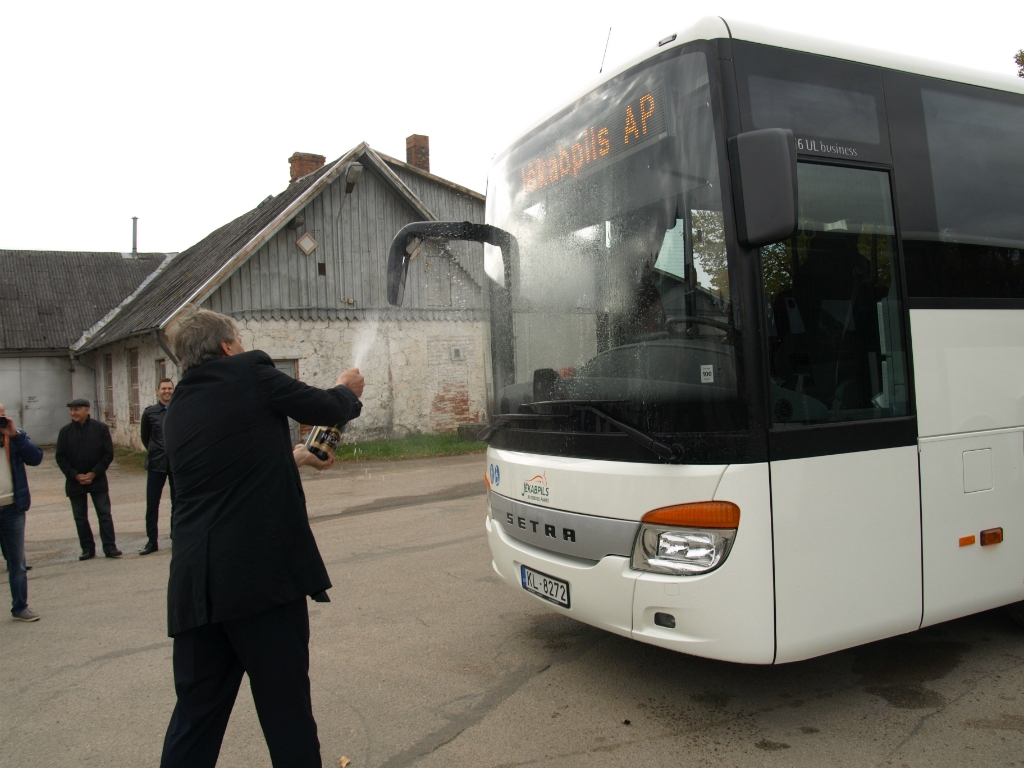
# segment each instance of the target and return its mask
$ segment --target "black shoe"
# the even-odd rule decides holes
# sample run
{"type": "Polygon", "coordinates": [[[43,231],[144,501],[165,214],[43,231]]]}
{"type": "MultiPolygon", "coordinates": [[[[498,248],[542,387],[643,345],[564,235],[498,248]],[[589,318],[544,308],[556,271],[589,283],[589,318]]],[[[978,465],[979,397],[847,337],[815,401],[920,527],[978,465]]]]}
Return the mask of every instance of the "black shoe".
{"type": "Polygon", "coordinates": [[[123,553],[115,548],[114,549],[106,550],[104,553],[105,557],[110,558],[116,558],[121,557],[123,553]]]}
{"type": "Polygon", "coordinates": [[[140,550],[138,554],[141,556],[150,554],[158,551],[158,547],[157,542],[153,541],[148,541],[142,550],[140,550]]]}
{"type": "Polygon", "coordinates": [[[84,561],[95,557],[95,551],[83,551],[79,557],[79,561],[84,561]]]}
{"type": "Polygon", "coordinates": [[[28,571],[32,570],[33,566],[29,565],[26,565],[25,568],[26,571],[28,571]]]}

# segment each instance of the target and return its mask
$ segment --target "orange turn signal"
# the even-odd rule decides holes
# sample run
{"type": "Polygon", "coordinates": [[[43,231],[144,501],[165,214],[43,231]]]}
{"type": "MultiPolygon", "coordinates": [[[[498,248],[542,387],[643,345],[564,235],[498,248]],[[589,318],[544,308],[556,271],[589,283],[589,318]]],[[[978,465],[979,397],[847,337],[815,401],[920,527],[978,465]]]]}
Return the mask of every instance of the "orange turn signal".
{"type": "Polygon", "coordinates": [[[997,544],[1003,542],[1003,529],[1000,527],[986,530],[980,532],[980,542],[982,546],[997,544]]]}
{"type": "Polygon", "coordinates": [[[976,538],[973,534],[968,536],[960,537],[959,540],[959,546],[962,547],[974,545],[976,541],[976,538]]]}
{"type": "Polygon", "coordinates": [[[740,508],[732,502],[718,501],[709,501],[663,507],[649,512],[642,517],[642,522],[651,524],[714,529],[737,529],[740,517],[740,508]]]}
{"type": "Polygon", "coordinates": [[[491,485],[488,472],[485,472],[485,477],[484,477],[487,488],[489,490],[491,489],[491,485]]]}

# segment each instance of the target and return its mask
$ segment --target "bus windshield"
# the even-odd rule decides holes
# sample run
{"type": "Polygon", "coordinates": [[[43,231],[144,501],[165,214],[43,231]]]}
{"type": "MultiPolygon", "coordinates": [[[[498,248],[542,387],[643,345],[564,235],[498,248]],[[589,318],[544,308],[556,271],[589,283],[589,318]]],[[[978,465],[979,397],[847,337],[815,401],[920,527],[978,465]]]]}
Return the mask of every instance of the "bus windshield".
{"type": "Polygon", "coordinates": [[[590,411],[573,412],[573,406],[588,401],[612,417],[651,435],[745,430],[747,415],[738,377],[740,349],[724,230],[718,142],[712,116],[712,91],[705,54],[690,51],[631,73],[595,91],[499,157],[490,175],[487,222],[514,234],[519,244],[518,263],[504,266],[500,250],[487,246],[484,259],[492,285],[492,339],[496,412],[540,416],[512,421],[516,429],[580,432],[616,431],[590,411]],[[505,289],[506,266],[512,280],[505,289]]]}

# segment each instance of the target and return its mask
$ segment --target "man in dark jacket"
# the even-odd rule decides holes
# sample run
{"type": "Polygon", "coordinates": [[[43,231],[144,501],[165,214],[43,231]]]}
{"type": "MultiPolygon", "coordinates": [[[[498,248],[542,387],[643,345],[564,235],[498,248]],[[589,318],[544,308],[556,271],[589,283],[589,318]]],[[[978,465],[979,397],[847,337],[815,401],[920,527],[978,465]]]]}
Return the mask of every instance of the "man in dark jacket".
{"type": "Polygon", "coordinates": [[[105,423],[90,418],[90,402],[82,397],[68,403],[72,422],[59,431],[55,456],[56,462],[66,478],[65,491],[70,500],[82,551],[79,560],[87,560],[95,556],[95,542],[88,517],[86,496],[90,496],[99,522],[101,543],[105,555],[110,558],[120,557],[122,553],[116,546],[107,479],[105,473],[113,459],[113,447],[109,429],[105,423]]]}
{"type": "Polygon", "coordinates": [[[356,368],[342,373],[333,389],[312,388],[276,370],[268,354],[244,351],[232,318],[200,309],[185,317],[171,330],[171,341],[183,372],[164,422],[165,447],[175,482],[175,529],[168,590],[169,635],[174,638],[173,663],[177,701],[164,742],[162,768],[214,766],[243,673],[247,675],[274,766],[321,766],[320,747],[311,706],[309,676],[309,626],[306,595],[325,602],[331,584],[308,522],[302,486],[289,438],[288,418],[310,425],[340,425],[360,414],[363,378],[356,368]]]}
{"type": "Polygon", "coordinates": [[[174,487],[173,477],[168,471],[168,464],[164,448],[163,423],[166,412],[174,391],[172,379],[164,378],[158,384],[157,391],[158,403],[147,407],[142,413],[140,432],[141,441],[147,450],[146,467],[148,471],[146,521],[147,543],[138,554],[147,555],[158,551],[158,525],[159,505],[165,481],[169,481],[171,502],[171,521],[170,526],[173,533],[174,487]]]}
{"type": "Polygon", "coordinates": [[[25,466],[38,466],[42,459],[42,452],[22,429],[17,428],[0,402],[0,441],[3,453],[0,457],[0,540],[6,561],[12,598],[12,618],[20,621],[31,622],[39,620],[39,615],[28,607],[27,596],[27,572],[24,547],[25,518],[31,502],[25,466]]]}

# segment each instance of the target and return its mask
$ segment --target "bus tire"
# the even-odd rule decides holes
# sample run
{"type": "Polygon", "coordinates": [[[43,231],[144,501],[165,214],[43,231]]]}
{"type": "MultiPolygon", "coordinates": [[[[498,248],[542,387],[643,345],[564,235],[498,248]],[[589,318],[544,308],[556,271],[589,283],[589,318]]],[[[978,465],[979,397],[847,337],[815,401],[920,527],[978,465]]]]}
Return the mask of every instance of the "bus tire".
{"type": "Polygon", "coordinates": [[[1024,601],[1022,601],[1006,606],[1006,609],[1009,614],[1018,625],[1024,626],[1024,601]]]}

